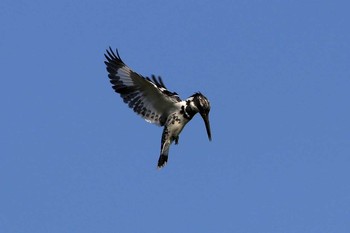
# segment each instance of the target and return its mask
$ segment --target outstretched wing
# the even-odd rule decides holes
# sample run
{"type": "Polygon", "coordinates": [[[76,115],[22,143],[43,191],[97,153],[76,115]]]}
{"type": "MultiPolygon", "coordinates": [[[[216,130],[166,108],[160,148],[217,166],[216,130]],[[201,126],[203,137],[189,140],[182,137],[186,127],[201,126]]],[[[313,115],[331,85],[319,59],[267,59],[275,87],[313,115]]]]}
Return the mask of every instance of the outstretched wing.
{"type": "Polygon", "coordinates": [[[130,69],[121,59],[117,50],[116,51],[116,55],[110,47],[105,54],[106,59],[105,63],[107,67],[108,75],[115,91],[120,94],[124,101],[131,108],[139,115],[149,122],[159,125],[164,125],[169,113],[175,109],[177,103],[181,101],[177,93],[168,91],[160,77],[157,79],[154,75],[151,79],[147,77],[145,78],[130,69]]]}

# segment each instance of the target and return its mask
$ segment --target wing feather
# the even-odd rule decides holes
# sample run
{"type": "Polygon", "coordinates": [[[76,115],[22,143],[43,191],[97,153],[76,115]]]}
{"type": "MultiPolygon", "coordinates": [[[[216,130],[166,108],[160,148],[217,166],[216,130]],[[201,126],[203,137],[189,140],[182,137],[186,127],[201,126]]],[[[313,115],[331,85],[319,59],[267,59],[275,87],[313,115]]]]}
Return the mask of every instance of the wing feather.
{"type": "Polygon", "coordinates": [[[118,51],[117,49],[115,54],[110,47],[106,52],[105,56],[106,58],[105,64],[108,72],[108,76],[115,92],[119,93],[125,103],[139,115],[149,122],[162,126],[165,122],[169,114],[176,108],[176,104],[181,101],[177,93],[168,91],[160,77],[152,75],[152,79],[140,75],[130,69],[122,60],[119,55],[118,51]]]}

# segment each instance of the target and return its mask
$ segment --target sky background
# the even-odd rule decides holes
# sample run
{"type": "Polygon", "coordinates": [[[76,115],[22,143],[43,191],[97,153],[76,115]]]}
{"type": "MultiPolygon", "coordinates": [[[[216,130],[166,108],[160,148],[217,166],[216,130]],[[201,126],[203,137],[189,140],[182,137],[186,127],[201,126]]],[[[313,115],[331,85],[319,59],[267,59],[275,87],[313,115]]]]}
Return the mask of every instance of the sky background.
{"type": "Polygon", "coordinates": [[[1,108],[0,159],[0,232],[8,233],[117,232],[186,232],[309,233],[350,232],[350,226],[350,55],[349,2],[345,1],[192,1],[153,1],[111,0],[93,1],[1,0],[0,5],[0,60],[1,74],[0,97],[1,108]],[[168,88],[186,98],[199,90],[209,98],[212,108],[210,113],[213,141],[208,141],[202,120],[198,115],[187,125],[180,137],[179,145],[171,147],[168,166],[158,172],[157,167],[162,129],[147,123],[129,109],[112,89],[105,68],[103,55],[107,47],[118,48],[122,59],[133,69],[144,76],[161,75],[168,88]]]}

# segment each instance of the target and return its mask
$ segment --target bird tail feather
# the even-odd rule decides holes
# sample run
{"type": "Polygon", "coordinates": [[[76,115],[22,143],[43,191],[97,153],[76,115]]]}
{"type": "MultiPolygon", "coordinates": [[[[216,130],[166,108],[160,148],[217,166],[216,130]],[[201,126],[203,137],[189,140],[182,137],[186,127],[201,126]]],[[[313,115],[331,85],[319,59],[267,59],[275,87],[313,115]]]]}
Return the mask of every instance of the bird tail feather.
{"type": "Polygon", "coordinates": [[[158,166],[157,164],[158,169],[160,169],[165,166],[168,160],[168,155],[166,154],[161,154],[158,161],[158,166]]]}

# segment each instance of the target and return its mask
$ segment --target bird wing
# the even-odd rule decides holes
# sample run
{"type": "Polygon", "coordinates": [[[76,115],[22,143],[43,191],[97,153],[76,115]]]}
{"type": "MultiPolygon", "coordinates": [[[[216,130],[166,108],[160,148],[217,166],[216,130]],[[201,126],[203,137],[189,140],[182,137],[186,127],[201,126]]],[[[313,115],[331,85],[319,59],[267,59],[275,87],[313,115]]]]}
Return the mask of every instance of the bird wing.
{"type": "Polygon", "coordinates": [[[116,51],[116,55],[110,47],[105,53],[106,60],[105,62],[109,77],[115,91],[120,94],[126,104],[136,113],[149,122],[162,126],[164,125],[169,114],[176,106],[176,103],[181,101],[177,93],[168,91],[160,77],[156,78],[153,74],[152,78],[144,77],[131,70],[121,59],[117,49],[116,51]]]}

